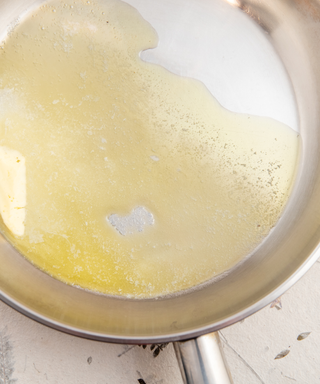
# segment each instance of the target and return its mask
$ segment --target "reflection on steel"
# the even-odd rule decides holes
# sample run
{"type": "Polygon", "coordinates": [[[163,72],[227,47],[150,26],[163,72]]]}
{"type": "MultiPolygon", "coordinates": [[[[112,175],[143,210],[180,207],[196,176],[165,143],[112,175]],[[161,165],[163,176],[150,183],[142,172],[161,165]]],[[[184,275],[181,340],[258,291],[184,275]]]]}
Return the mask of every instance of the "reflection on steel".
{"type": "Polygon", "coordinates": [[[239,0],[226,0],[228,3],[234,6],[240,7],[241,4],[239,0]]]}
{"type": "Polygon", "coordinates": [[[201,336],[195,339],[174,343],[174,346],[180,369],[183,380],[185,384],[232,384],[233,382],[222,351],[219,336],[217,332],[201,336]]]}

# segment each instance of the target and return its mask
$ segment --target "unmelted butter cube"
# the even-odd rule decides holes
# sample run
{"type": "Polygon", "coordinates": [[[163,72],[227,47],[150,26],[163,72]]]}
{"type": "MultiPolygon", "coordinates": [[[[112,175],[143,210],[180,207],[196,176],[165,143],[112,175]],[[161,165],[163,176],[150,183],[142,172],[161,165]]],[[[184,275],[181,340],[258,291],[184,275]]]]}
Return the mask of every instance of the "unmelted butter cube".
{"type": "Polygon", "coordinates": [[[4,146],[0,146],[0,213],[5,224],[12,233],[17,236],[23,236],[25,228],[24,220],[25,222],[26,191],[26,171],[25,158],[17,151],[4,146]]]}

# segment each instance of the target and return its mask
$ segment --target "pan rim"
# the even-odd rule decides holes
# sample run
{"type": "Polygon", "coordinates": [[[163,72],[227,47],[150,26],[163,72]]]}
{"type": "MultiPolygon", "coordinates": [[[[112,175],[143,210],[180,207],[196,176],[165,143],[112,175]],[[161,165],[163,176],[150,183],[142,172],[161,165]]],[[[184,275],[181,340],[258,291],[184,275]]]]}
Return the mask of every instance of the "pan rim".
{"type": "Polygon", "coordinates": [[[74,336],[86,339],[110,343],[125,344],[143,344],[160,343],[180,341],[186,340],[198,337],[202,335],[217,331],[232,325],[252,315],[265,307],[282,295],[294,285],[313,265],[320,258],[320,242],[302,265],[286,280],[271,292],[258,301],[239,312],[224,319],[211,324],[187,331],[177,332],[161,336],[147,336],[143,337],[121,336],[110,335],[96,332],[91,332],[71,326],[65,325],[48,317],[41,315],[23,305],[2,292],[0,292],[0,300],[9,306],[28,318],[57,331],[74,336]]]}

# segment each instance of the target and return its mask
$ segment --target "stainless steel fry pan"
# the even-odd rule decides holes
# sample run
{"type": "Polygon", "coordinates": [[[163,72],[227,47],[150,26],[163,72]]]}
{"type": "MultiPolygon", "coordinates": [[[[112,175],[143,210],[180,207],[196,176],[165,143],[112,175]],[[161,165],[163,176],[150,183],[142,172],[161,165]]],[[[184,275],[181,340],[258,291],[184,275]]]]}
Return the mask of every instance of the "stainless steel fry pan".
{"type": "MultiPolygon", "coordinates": [[[[207,358],[203,354],[207,348],[214,348],[216,334],[210,337],[211,347],[200,336],[213,332],[236,322],[262,308],[285,292],[309,269],[319,256],[320,228],[320,163],[319,159],[320,129],[320,0],[228,0],[198,0],[198,4],[223,4],[249,20],[256,30],[265,35],[284,67],[296,105],[302,145],[296,180],[290,199],[280,220],[266,239],[244,263],[240,264],[223,278],[198,290],[177,296],[154,300],[140,300],[122,299],[95,294],[66,285],[50,277],[33,266],[18,253],[4,238],[0,236],[0,295],[2,300],[22,313],[48,326],[74,335],[97,340],[120,343],[134,343],[141,344],[159,342],[193,340],[187,343],[177,344],[177,352],[183,360],[187,354],[186,347],[191,348],[191,354],[200,358],[199,369],[207,367],[207,358]]],[[[30,7],[41,3],[33,0],[0,0],[0,35],[30,7]]],[[[216,383],[215,372],[197,373],[194,365],[184,368],[185,380],[191,383],[216,383]]],[[[166,16],[176,17],[171,7],[179,0],[154,2],[154,7],[163,7],[163,12],[158,14],[158,20],[166,24],[166,16]]],[[[219,373],[220,382],[228,382],[225,373],[219,373]]],[[[187,9],[190,2],[186,0],[180,3],[187,9]]],[[[223,45],[223,36],[219,36],[223,45]]]]}

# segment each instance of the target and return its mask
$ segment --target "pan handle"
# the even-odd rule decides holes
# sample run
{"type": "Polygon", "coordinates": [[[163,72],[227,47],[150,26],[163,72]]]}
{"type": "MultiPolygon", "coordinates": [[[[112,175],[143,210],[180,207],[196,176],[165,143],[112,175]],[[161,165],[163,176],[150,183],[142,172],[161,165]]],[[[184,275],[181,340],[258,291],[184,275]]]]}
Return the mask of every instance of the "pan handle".
{"type": "Polygon", "coordinates": [[[209,334],[204,335],[197,338],[185,341],[175,342],[174,347],[184,384],[233,384],[232,378],[223,353],[221,346],[220,338],[218,332],[214,332],[209,334]]]}

